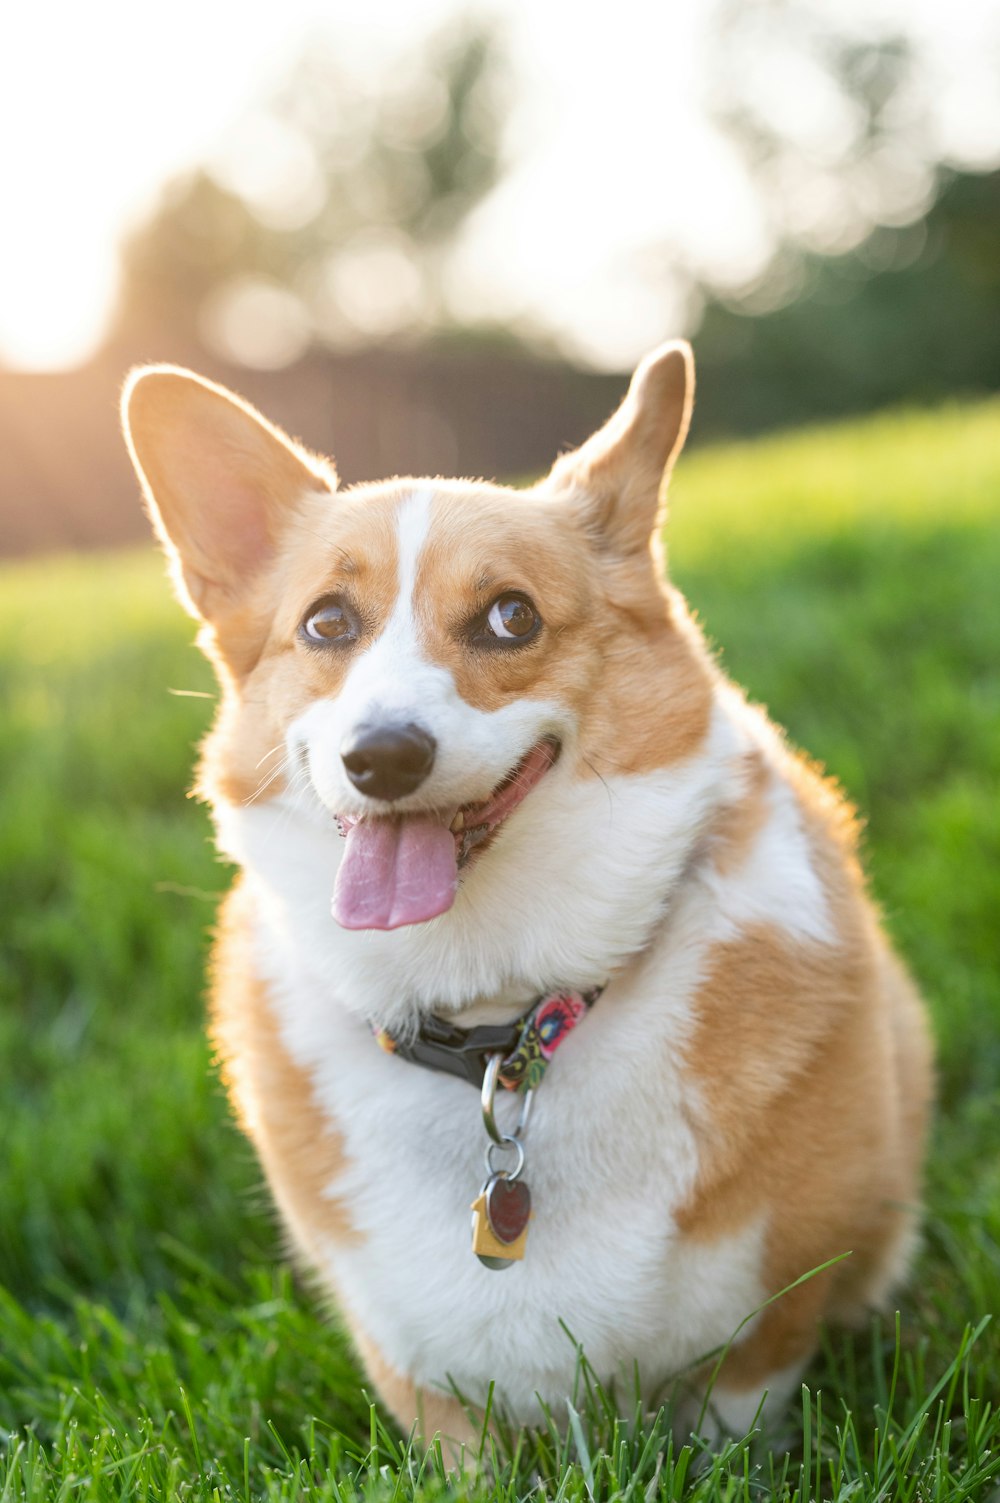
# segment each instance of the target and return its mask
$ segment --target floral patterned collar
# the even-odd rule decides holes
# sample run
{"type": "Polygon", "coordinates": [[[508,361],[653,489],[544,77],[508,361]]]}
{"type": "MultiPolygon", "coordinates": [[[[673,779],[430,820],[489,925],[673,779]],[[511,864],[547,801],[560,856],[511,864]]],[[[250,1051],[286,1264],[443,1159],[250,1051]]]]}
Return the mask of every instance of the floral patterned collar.
{"type": "Polygon", "coordinates": [[[487,1025],[465,1030],[432,1015],[424,1019],[415,1037],[397,1037],[382,1029],[373,1029],[377,1043],[387,1052],[430,1069],[456,1075],[481,1089],[490,1057],[501,1054],[498,1081],[506,1090],[523,1092],[537,1088],[557,1048],[595,1004],[605,988],[601,985],[586,991],[562,990],[545,994],[535,999],[525,1013],[508,1025],[487,1025]]]}

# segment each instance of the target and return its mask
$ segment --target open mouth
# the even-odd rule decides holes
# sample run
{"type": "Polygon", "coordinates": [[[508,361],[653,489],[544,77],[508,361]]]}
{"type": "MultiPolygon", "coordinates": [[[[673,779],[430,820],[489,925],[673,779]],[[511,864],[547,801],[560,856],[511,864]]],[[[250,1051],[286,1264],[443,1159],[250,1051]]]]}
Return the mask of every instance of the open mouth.
{"type": "Polygon", "coordinates": [[[558,759],[560,744],[548,736],[534,745],[494,788],[487,798],[443,811],[360,818],[336,816],[346,844],[333,891],[332,916],[344,928],[387,930],[429,920],[451,908],[457,890],[459,873],[486,845],[558,759]]]}

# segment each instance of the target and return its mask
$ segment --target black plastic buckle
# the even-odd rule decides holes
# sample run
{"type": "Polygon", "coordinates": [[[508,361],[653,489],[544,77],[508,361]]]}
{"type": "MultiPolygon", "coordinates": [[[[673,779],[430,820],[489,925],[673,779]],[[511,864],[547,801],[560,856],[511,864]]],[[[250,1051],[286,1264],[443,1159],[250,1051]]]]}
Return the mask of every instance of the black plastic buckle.
{"type": "Polygon", "coordinates": [[[497,1053],[509,1054],[518,1043],[523,1025],[523,1018],[509,1025],[486,1025],[464,1030],[433,1016],[424,1019],[416,1039],[397,1042],[394,1052],[400,1057],[430,1069],[458,1077],[481,1089],[490,1056],[497,1053]]]}

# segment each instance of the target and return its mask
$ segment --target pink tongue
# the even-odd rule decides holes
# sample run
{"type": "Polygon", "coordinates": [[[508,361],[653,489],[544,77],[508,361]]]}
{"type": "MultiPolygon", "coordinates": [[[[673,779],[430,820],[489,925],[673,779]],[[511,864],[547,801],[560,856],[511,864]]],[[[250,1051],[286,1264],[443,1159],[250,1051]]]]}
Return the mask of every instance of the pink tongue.
{"type": "Polygon", "coordinates": [[[448,910],[454,901],[458,879],[455,840],[449,829],[432,817],[409,816],[358,821],[349,830],[333,893],[332,912],[334,919],[344,928],[387,930],[428,920],[448,910]]]}

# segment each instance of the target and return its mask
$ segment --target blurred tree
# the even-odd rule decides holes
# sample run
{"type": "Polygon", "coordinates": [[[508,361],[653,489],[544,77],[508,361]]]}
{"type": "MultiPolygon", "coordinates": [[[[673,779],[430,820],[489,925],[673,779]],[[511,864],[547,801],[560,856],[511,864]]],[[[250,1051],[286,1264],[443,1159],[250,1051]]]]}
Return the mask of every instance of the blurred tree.
{"type": "Polygon", "coordinates": [[[169,183],[153,214],[131,235],[123,250],[123,273],[115,333],[143,343],[167,330],[179,342],[204,344],[217,355],[258,367],[277,367],[297,358],[314,339],[344,346],[436,326],[447,319],[443,286],[448,252],[465,217],[497,180],[504,68],[496,33],[483,22],[464,21],[435,36],[410,65],[384,80],[378,94],[364,89],[338,65],[325,41],[305,54],[268,106],[240,120],[211,162],[169,183]]]}
{"type": "Polygon", "coordinates": [[[773,254],[755,277],[741,286],[699,285],[703,316],[696,335],[701,375],[699,432],[749,430],[858,410],[905,399],[930,400],[951,392],[997,389],[1000,374],[1000,172],[973,172],[948,163],[935,118],[935,69],[910,38],[897,34],[850,36],[830,10],[803,0],[775,0],[752,6],[725,0],[711,96],[713,115],[738,150],[754,187],[773,254]]]}
{"type": "Polygon", "coordinates": [[[702,433],[753,430],[863,410],[905,400],[932,401],[947,395],[1000,390],[1000,171],[987,174],[949,173],[937,201],[925,218],[909,226],[877,228],[855,249],[838,257],[805,256],[801,263],[802,283],[796,300],[765,313],[745,311],[729,302],[709,299],[696,339],[700,370],[699,428],[702,433]]]}
{"type": "Polygon", "coordinates": [[[749,176],[776,256],[764,275],[739,293],[742,302],[755,296],[761,304],[793,300],[797,287],[791,271],[795,251],[840,254],[856,246],[876,225],[910,223],[927,211],[933,201],[941,146],[935,135],[933,103],[934,79],[914,41],[901,33],[852,35],[829,7],[818,7],[809,0],[775,0],[750,6],[740,0],[721,0],[719,33],[708,85],[708,111],[730,141],[749,176]]]}

